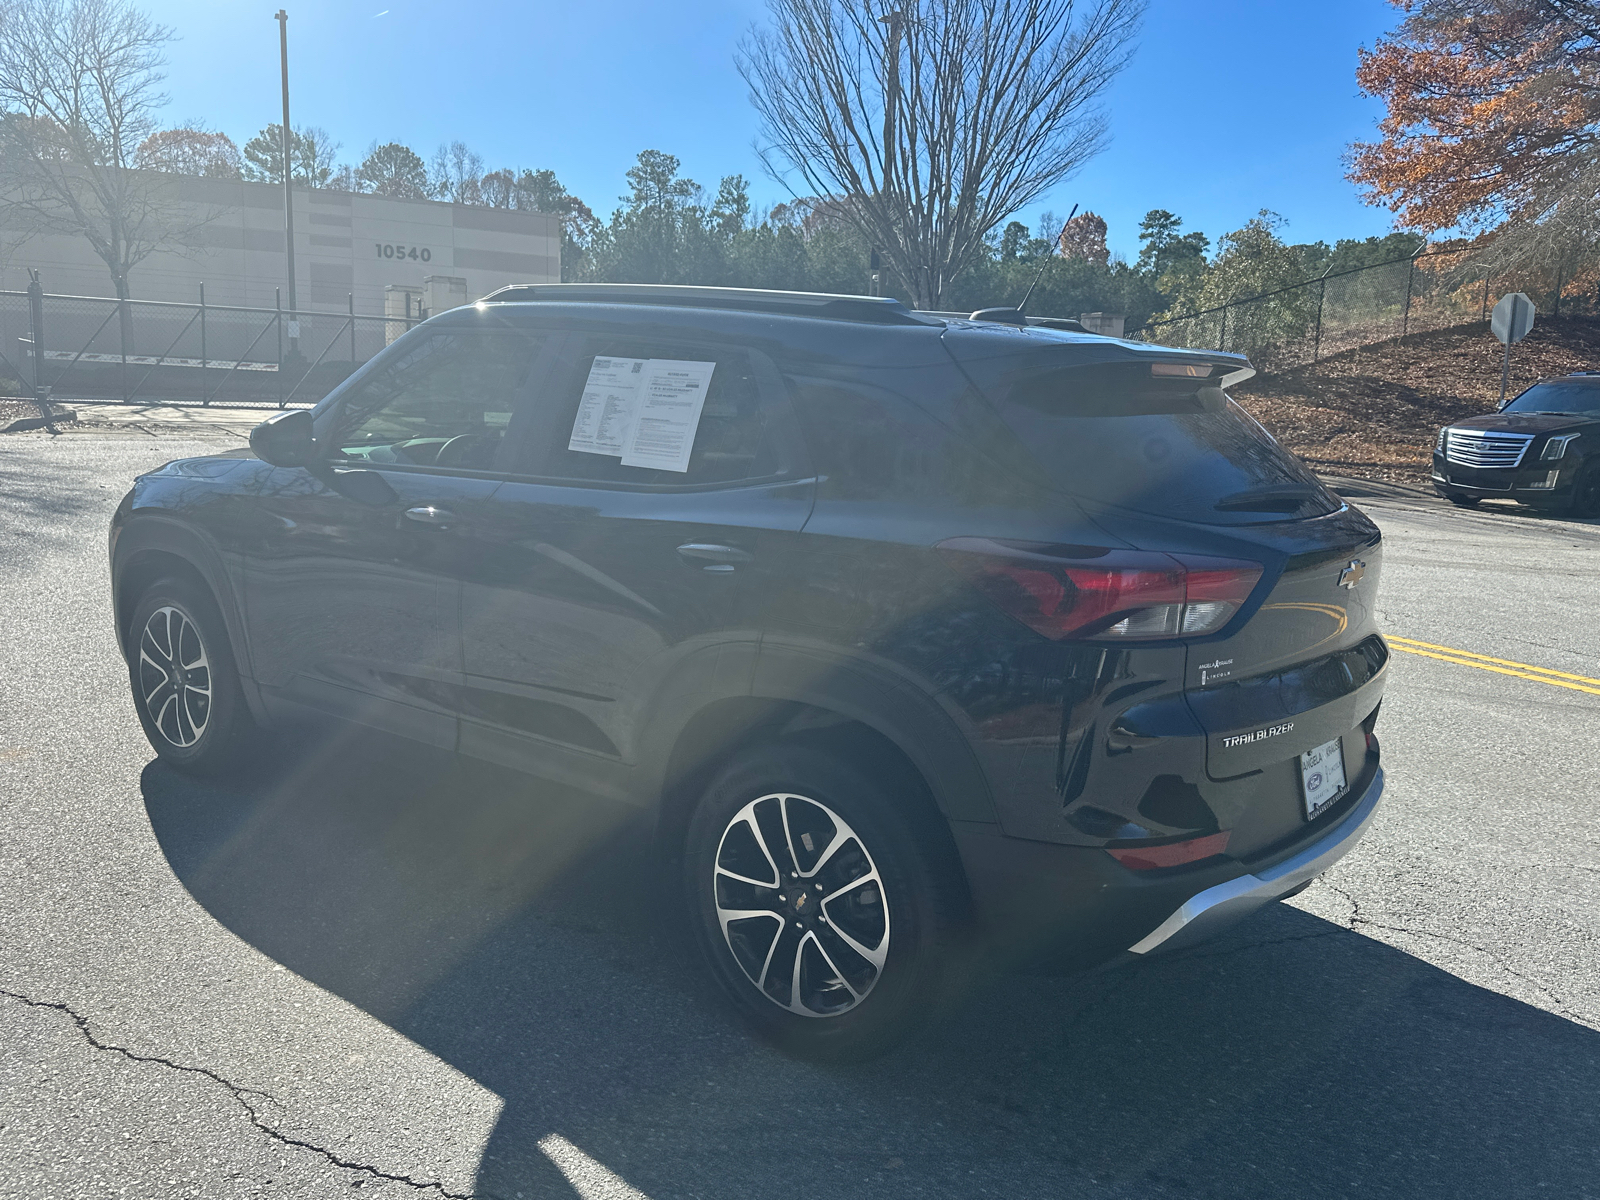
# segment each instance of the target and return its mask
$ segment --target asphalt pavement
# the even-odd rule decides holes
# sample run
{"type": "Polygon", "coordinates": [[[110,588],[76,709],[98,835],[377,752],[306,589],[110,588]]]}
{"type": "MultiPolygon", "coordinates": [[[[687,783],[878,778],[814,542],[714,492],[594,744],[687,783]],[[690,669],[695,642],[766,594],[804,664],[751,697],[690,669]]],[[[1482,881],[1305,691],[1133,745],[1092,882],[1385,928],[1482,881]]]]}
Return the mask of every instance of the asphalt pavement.
{"type": "Polygon", "coordinates": [[[1600,526],[1508,511],[1465,512],[1405,494],[1359,501],[1383,525],[1388,549],[1380,603],[1396,652],[1380,724],[1390,790],[1370,835],[1323,880],[1207,947],[1087,977],[1038,972],[991,977],[963,1010],[880,1062],[827,1068],[791,1061],[748,1036],[706,984],[668,916],[671,906],[619,814],[528,780],[337,727],[277,749],[246,776],[210,784],[157,764],[136,722],[108,616],[106,521],[134,474],[168,459],[238,443],[224,426],[177,435],[132,429],[6,435],[0,446],[0,1196],[344,1196],[754,1198],[777,1197],[1600,1197],[1600,618],[1600,526]]]}

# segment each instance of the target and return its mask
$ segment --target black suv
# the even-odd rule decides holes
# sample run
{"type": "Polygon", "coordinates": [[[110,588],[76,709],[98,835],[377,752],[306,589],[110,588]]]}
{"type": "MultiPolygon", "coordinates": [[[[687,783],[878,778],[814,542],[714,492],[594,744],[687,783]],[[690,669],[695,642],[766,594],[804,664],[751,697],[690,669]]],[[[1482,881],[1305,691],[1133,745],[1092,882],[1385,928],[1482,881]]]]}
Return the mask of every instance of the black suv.
{"type": "Polygon", "coordinates": [[[928,1009],[973,946],[1092,962],[1192,943],[1249,911],[1301,889],[1357,842],[1383,790],[1375,725],[1389,651],[1374,626],[1381,539],[1372,521],[1331,494],[1223,392],[1253,371],[1239,355],[1162,348],[1014,321],[937,318],[884,299],[682,288],[558,285],[509,289],[408,331],[311,411],[280,413],[253,431],[252,451],[178,461],[141,478],[117,510],[110,535],[115,616],[141,720],[158,754],[181,769],[216,770],[268,723],[304,713],[333,715],[627,802],[649,817],[713,972],[745,1015],[781,1043],[816,1054],[853,1055],[884,1045],[928,1009]]]}
{"type": "Polygon", "coordinates": [[[1579,372],[1567,376],[1543,379],[1508,402],[1496,413],[1467,419],[1439,430],[1433,457],[1432,479],[1436,492],[1458,506],[1469,507],[1486,498],[1514,499],[1530,506],[1582,517],[1600,516],[1600,372],[1579,372]]]}

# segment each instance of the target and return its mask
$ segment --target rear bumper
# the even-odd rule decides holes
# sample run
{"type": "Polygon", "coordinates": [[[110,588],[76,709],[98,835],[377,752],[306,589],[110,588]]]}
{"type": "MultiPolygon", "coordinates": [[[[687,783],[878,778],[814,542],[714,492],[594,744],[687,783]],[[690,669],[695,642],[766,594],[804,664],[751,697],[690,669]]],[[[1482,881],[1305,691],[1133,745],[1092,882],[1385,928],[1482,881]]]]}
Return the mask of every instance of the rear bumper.
{"type": "Polygon", "coordinates": [[[1379,769],[1343,823],[1293,856],[1269,868],[1207,888],[1186,901],[1157,928],[1129,948],[1140,955],[1186,947],[1206,941],[1249,914],[1296,891],[1318,877],[1352,849],[1366,831],[1376,813],[1384,785],[1383,771],[1379,769]]]}
{"type": "Polygon", "coordinates": [[[1223,856],[1185,869],[1138,871],[1126,869],[1102,849],[1008,837],[994,828],[953,821],[951,826],[986,942],[1005,957],[1029,961],[1052,960],[1083,968],[1129,954],[1132,947],[1142,954],[1199,942],[1260,907],[1295,892],[1351,850],[1368,827],[1381,799],[1383,778],[1376,751],[1369,752],[1365,769],[1352,775],[1352,793],[1306,830],[1304,839],[1249,865],[1223,856]]]}

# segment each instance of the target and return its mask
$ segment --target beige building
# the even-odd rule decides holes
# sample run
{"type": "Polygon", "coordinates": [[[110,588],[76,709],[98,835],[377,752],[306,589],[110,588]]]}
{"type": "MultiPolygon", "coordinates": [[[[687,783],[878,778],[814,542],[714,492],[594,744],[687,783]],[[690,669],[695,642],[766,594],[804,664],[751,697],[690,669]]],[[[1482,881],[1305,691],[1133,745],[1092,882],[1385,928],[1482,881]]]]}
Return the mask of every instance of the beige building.
{"type": "MultiPolygon", "coordinates": [[[[399,200],[309,188],[294,189],[295,265],[299,309],[345,312],[352,296],[357,313],[402,315],[407,306],[426,305],[430,312],[472,301],[507,284],[560,282],[559,218],[543,214],[420,200],[399,200]]],[[[181,223],[192,226],[185,247],[156,251],[130,271],[131,292],[136,299],[196,302],[203,282],[208,304],[273,308],[277,289],[289,306],[282,187],[275,185],[178,176],[163,182],[181,223]]],[[[5,227],[6,204],[0,205],[0,290],[26,288],[29,268],[37,269],[48,293],[93,296],[115,295],[108,270],[81,235],[26,234],[5,227]]]]}

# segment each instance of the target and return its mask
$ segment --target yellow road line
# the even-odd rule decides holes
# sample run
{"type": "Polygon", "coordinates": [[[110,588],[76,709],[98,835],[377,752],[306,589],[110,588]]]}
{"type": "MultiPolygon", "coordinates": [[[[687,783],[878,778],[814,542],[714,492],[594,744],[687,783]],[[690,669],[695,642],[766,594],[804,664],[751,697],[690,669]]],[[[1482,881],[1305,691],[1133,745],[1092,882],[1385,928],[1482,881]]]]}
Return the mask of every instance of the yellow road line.
{"type": "Polygon", "coordinates": [[[1391,636],[1388,641],[1395,650],[1438,660],[1596,695],[1600,695],[1600,679],[1567,673],[1423,642],[1391,636]]]}
{"type": "Polygon", "coordinates": [[[1600,686],[1600,679],[1543,668],[1510,660],[1506,660],[1445,646],[1423,642],[1419,640],[1395,636],[1391,636],[1388,640],[1393,643],[1400,643],[1409,647],[1418,647],[1459,657],[1492,663],[1520,670],[1572,680],[1585,684],[1600,686]]]}

